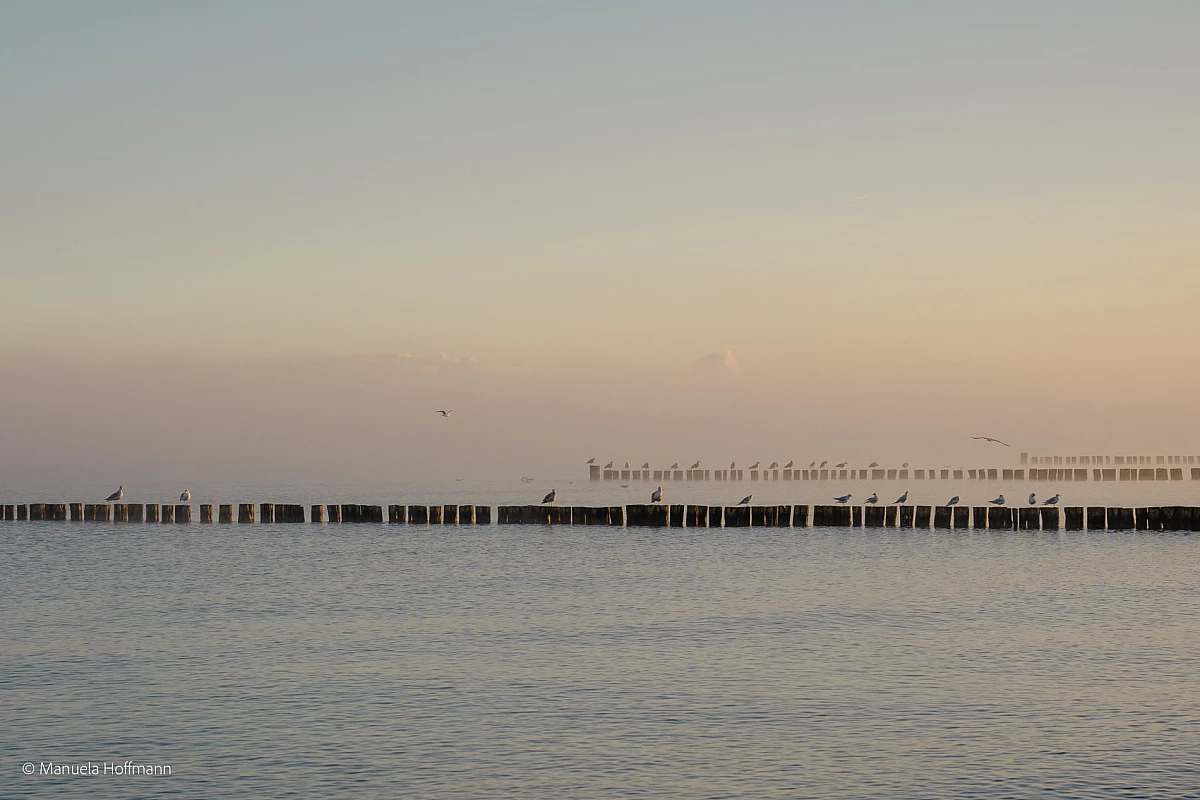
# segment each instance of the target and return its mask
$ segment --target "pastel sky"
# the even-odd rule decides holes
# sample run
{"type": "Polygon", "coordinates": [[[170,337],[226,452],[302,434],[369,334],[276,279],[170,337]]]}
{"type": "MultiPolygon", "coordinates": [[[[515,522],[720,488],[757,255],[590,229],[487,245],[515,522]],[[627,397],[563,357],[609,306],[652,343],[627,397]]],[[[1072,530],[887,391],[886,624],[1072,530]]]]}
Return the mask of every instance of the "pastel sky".
{"type": "MultiPolygon", "coordinates": [[[[714,458],[783,441],[868,451],[863,435],[892,437],[886,448],[940,452],[979,428],[1068,452],[1149,446],[1195,453],[1200,278],[1200,5],[1190,2],[484,3],[28,3],[0,5],[0,356],[8,374],[31,378],[4,383],[0,445],[29,447],[32,425],[54,429],[117,401],[121,371],[176,369],[216,376],[195,390],[213,400],[194,409],[215,431],[246,412],[220,399],[222,371],[285,364],[299,385],[331,360],[407,355],[382,362],[442,366],[404,371],[393,423],[455,403],[485,416],[504,459],[561,467],[602,448],[673,453],[707,436],[714,458]],[[56,374],[95,369],[93,398],[37,374],[39,362],[56,374]],[[564,432],[548,441],[521,437],[550,413],[564,432]],[[449,364],[463,376],[453,386],[430,379],[449,364]]],[[[295,415],[296,431],[332,415],[352,426],[379,425],[385,419],[354,414],[356,386],[347,398],[295,415]]]]}

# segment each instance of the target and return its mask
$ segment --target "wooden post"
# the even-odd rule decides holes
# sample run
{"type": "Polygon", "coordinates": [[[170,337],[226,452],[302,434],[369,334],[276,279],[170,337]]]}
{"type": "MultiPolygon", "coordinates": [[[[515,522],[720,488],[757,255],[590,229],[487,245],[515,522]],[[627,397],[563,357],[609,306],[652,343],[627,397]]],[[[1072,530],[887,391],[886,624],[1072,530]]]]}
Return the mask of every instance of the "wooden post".
{"type": "Polygon", "coordinates": [[[113,504],[113,522],[124,523],[128,522],[128,508],[127,504],[121,503],[113,504]]]}
{"type": "Polygon", "coordinates": [[[945,506],[933,507],[934,516],[934,520],[933,524],[935,528],[951,528],[951,511],[950,507],[945,506]]]}
{"type": "Polygon", "coordinates": [[[686,516],[687,526],[693,528],[708,527],[708,507],[701,505],[686,505],[686,516]]]}
{"type": "Polygon", "coordinates": [[[160,520],[162,524],[174,524],[175,506],[171,504],[162,504],[160,507],[161,516],[160,520]]]}
{"type": "Polygon", "coordinates": [[[275,507],[273,503],[268,503],[264,502],[259,504],[260,524],[274,523],[274,513],[275,507]]]}
{"type": "Polygon", "coordinates": [[[751,516],[749,507],[745,506],[736,506],[732,507],[725,507],[723,511],[724,523],[725,527],[749,527],[751,523],[751,516]]]}
{"type": "Polygon", "coordinates": [[[970,520],[970,509],[965,506],[954,506],[952,509],[953,527],[957,529],[964,529],[969,528],[970,520]]]}
{"type": "Polygon", "coordinates": [[[617,527],[621,527],[625,525],[624,507],[620,506],[613,507],[609,507],[609,524],[617,527]]]}
{"type": "Polygon", "coordinates": [[[231,524],[233,521],[232,504],[220,504],[218,508],[218,520],[220,524],[231,524]]]}
{"type": "Polygon", "coordinates": [[[188,523],[192,522],[192,511],[190,505],[179,504],[175,506],[174,515],[176,523],[188,523]]]}
{"type": "Polygon", "coordinates": [[[971,510],[971,523],[973,528],[978,529],[986,529],[987,525],[988,507],[973,507],[971,510]]]}
{"type": "Polygon", "coordinates": [[[597,481],[601,479],[601,466],[592,464],[594,465],[589,465],[589,480],[593,481],[597,481]]]}
{"type": "Polygon", "coordinates": [[[1088,507],[1086,513],[1086,525],[1089,530],[1104,530],[1107,526],[1106,520],[1105,507],[1088,507]]]}
{"type": "Polygon", "coordinates": [[[16,521],[27,521],[29,517],[29,510],[27,504],[16,504],[16,521]]]}
{"type": "Polygon", "coordinates": [[[863,519],[865,527],[874,528],[885,526],[885,508],[877,505],[872,505],[864,507],[864,512],[863,519]]]}
{"type": "Polygon", "coordinates": [[[684,527],[685,521],[685,506],[681,504],[679,505],[669,505],[669,527],[684,527]]]}
{"type": "Polygon", "coordinates": [[[1084,526],[1084,507],[1064,507],[1064,528],[1067,530],[1083,530],[1084,526]]]}
{"type": "Polygon", "coordinates": [[[442,524],[442,507],[437,505],[427,507],[429,517],[428,522],[430,524],[442,524]]]}
{"type": "Polygon", "coordinates": [[[1023,507],[1018,510],[1018,521],[1020,530],[1038,530],[1040,527],[1040,519],[1037,507],[1023,507]]]}
{"type": "Polygon", "coordinates": [[[717,506],[708,507],[708,513],[707,511],[708,526],[719,528],[723,526],[723,507],[717,506]]]}
{"type": "Polygon", "coordinates": [[[156,523],[160,522],[160,508],[159,504],[153,503],[144,504],[145,522],[150,523],[156,523]]]}
{"type": "Polygon", "coordinates": [[[255,520],[255,509],[254,504],[250,503],[239,504],[238,519],[238,524],[252,524],[255,520]]]}
{"type": "Polygon", "coordinates": [[[932,507],[928,506],[917,506],[915,510],[914,521],[914,527],[926,529],[930,527],[932,511],[932,507]]]}
{"type": "Polygon", "coordinates": [[[429,520],[428,507],[421,505],[408,505],[408,519],[411,524],[428,524],[429,520]]]}
{"type": "Polygon", "coordinates": [[[83,515],[83,504],[79,503],[69,503],[70,515],[70,520],[74,522],[82,521],[83,515]]]}
{"type": "MultiPolygon", "coordinates": [[[[987,509],[987,514],[986,525],[988,529],[1005,530],[1012,528],[1012,510],[1007,507],[999,506],[994,506],[987,509]]],[[[981,527],[977,521],[976,527],[981,527]]]]}
{"type": "Polygon", "coordinates": [[[1107,519],[1107,528],[1111,530],[1129,530],[1134,529],[1135,525],[1133,510],[1128,508],[1114,507],[1108,507],[1106,515],[1107,519]]]}
{"type": "Polygon", "coordinates": [[[792,527],[808,527],[810,511],[809,506],[805,505],[794,505],[792,508],[792,516],[791,523],[792,527]]]}
{"type": "Polygon", "coordinates": [[[458,524],[458,506],[448,504],[443,506],[442,513],[442,520],[443,524],[458,524]]]}
{"type": "Polygon", "coordinates": [[[851,525],[854,527],[863,527],[863,507],[856,505],[851,508],[851,512],[852,520],[851,525]]]}
{"type": "Polygon", "coordinates": [[[625,509],[628,525],[632,527],[667,527],[670,521],[668,517],[674,513],[674,509],[664,505],[653,504],[651,505],[627,505],[625,509]]]}

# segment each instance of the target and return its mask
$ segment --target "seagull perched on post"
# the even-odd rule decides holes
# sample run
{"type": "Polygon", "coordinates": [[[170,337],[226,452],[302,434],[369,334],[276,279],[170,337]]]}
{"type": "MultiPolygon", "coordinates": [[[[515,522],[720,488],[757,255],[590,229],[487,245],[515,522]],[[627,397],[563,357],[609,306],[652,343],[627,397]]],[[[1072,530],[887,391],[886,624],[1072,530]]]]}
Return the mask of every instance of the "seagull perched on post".
{"type": "Polygon", "coordinates": [[[847,466],[848,462],[842,462],[836,465],[835,464],[835,468],[840,469],[844,468],[847,466]]]}
{"type": "Polygon", "coordinates": [[[1003,506],[1006,502],[1003,494],[1000,494],[997,498],[989,502],[994,505],[1003,506]]]}
{"type": "Polygon", "coordinates": [[[662,501],[662,487],[660,486],[651,494],[651,503],[658,503],[662,501]]]}
{"type": "Polygon", "coordinates": [[[123,486],[120,486],[118,490],[106,497],[104,502],[109,502],[120,501],[123,497],[123,486]]]}
{"type": "Polygon", "coordinates": [[[1000,440],[991,437],[985,436],[973,436],[972,439],[975,440],[983,440],[989,442],[1000,444],[1007,447],[1010,445],[1000,440]]]}
{"type": "Polygon", "coordinates": [[[959,500],[959,496],[955,495],[946,503],[947,507],[954,506],[958,504],[959,500]]]}
{"type": "Polygon", "coordinates": [[[587,462],[584,462],[589,465],[594,465],[596,460],[595,457],[591,457],[587,462]]]}
{"type": "Polygon", "coordinates": [[[650,466],[649,462],[645,462],[642,466],[641,469],[645,470],[650,468],[650,466]]]}
{"type": "Polygon", "coordinates": [[[848,502],[848,501],[852,496],[852,494],[847,494],[842,496],[833,498],[838,504],[844,504],[848,502]]]}
{"type": "Polygon", "coordinates": [[[628,469],[630,468],[630,464],[627,460],[624,465],[624,469],[628,469]]]}
{"type": "Polygon", "coordinates": [[[786,464],[785,464],[783,468],[786,469],[792,468],[794,464],[794,460],[788,460],[790,461],[786,464]]]}
{"type": "Polygon", "coordinates": [[[448,418],[452,415],[453,409],[447,410],[438,410],[436,413],[440,414],[443,418],[448,418]]]}
{"type": "Polygon", "coordinates": [[[546,494],[542,501],[542,504],[553,504],[556,498],[556,489],[552,489],[548,494],[546,494]]]}
{"type": "Polygon", "coordinates": [[[736,468],[736,464],[735,462],[731,462],[729,469],[732,471],[733,470],[736,468]]]}
{"type": "Polygon", "coordinates": [[[810,467],[808,468],[812,469],[816,467],[816,463],[815,460],[810,463],[810,467]]]}
{"type": "Polygon", "coordinates": [[[756,470],[760,467],[760,462],[757,461],[748,468],[752,470],[756,470]]]}
{"type": "Polygon", "coordinates": [[[673,470],[678,470],[679,466],[678,462],[676,462],[671,465],[670,469],[673,470]]]}
{"type": "Polygon", "coordinates": [[[737,505],[741,506],[742,505],[748,505],[752,499],[752,495],[748,495],[742,499],[737,505]]]}
{"type": "Polygon", "coordinates": [[[828,461],[822,461],[819,466],[819,468],[824,468],[828,465],[828,461]]]}
{"type": "Polygon", "coordinates": [[[773,469],[778,468],[779,465],[777,461],[773,461],[769,467],[767,468],[769,469],[773,469]]]}
{"type": "Polygon", "coordinates": [[[895,502],[896,505],[901,505],[907,502],[909,492],[907,491],[901,495],[895,502]]]}
{"type": "Polygon", "coordinates": [[[871,496],[866,499],[865,503],[875,505],[878,501],[878,494],[873,492],[871,496]]]}
{"type": "Polygon", "coordinates": [[[605,465],[604,469],[611,469],[613,466],[613,462],[611,461],[605,465]]]}
{"type": "Polygon", "coordinates": [[[874,461],[872,461],[868,466],[868,468],[876,468],[879,466],[878,462],[874,461]]]}
{"type": "Polygon", "coordinates": [[[184,503],[190,502],[191,496],[190,490],[186,489],[180,494],[179,502],[184,503]]]}
{"type": "Polygon", "coordinates": [[[901,466],[902,468],[906,468],[905,469],[909,467],[909,462],[904,462],[901,466]]]}
{"type": "Polygon", "coordinates": [[[1060,496],[1057,492],[1054,496],[1043,501],[1043,505],[1057,505],[1060,496]]]}
{"type": "Polygon", "coordinates": [[[1029,505],[1036,505],[1036,498],[1035,493],[1031,492],[1028,497],[1028,501],[1029,505]]]}
{"type": "Polygon", "coordinates": [[[700,461],[698,460],[689,468],[692,469],[697,469],[700,465],[700,461]]]}

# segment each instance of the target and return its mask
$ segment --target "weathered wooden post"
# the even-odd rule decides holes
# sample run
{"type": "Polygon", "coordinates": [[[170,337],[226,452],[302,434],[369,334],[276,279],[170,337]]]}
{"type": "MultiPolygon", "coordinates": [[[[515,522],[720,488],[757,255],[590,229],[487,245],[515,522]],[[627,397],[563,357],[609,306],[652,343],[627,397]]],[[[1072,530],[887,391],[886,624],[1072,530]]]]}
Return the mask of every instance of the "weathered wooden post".
{"type": "Polygon", "coordinates": [[[714,527],[718,528],[723,527],[723,507],[719,506],[709,506],[707,513],[708,527],[714,527]]]}
{"type": "Polygon", "coordinates": [[[445,504],[442,509],[442,523],[448,525],[450,524],[458,524],[458,506],[455,504],[445,504]]]}
{"type": "Polygon", "coordinates": [[[735,527],[749,527],[751,523],[749,506],[735,506],[733,507],[725,507],[723,511],[724,522],[724,526],[728,528],[735,527]]]}
{"type": "Polygon", "coordinates": [[[884,527],[898,527],[898,506],[891,505],[884,508],[884,527]]]}
{"type": "MultiPolygon", "coordinates": [[[[472,525],[476,523],[475,512],[475,505],[458,505],[457,512],[458,524],[468,525],[472,525]]],[[[572,522],[574,522],[574,516],[572,512],[572,522]]]]}
{"type": "Polygon", "coordinates": [[[974,529],[986,529],[987,525],[987,517],[988,507],[973,507],[971,510],[971,524],[974,529]]]}
{"type": "Polygon", "coordinates": [[[951,528],[951,511],[950,507],[944,506],[933,507],[934,516],[934,520],[933,524],[935,528],[951,528]]]}
{"type": "Polygon", "coordinates": [[[82,521],[83,517],[83,504],[79,503],[69,503],[70,515],[70,520],[74,522],[82,521]]]}
{"type": "Polygon", "coordinates": [[[854,527],[862,527],[863,523],[863,510],[862,506],[856,506],[851,507],[851,519],[852,517],[851,525],[854,527]]]}
{"type": "Polygon", "coordinates": [[[474,505],[475,523],[478,525],[491,524],[492,518],[492,508],[488,505],[474,505]]]}
{"type": "Polygon", "coordinates": [[[669,526],[682,528],[685,524],[685,519],[686,507],[681,504],[669,506],[669,526]]]}
{"type": "Polygon", "coordinates": [[[914,527],[915,514],[915,510],[913,506],[902,505],[898,507],[898,527],[903,528],[910,528],[914,527]]]}
{"type": "Polygon", "coordinates": [[[1088,507],[1086,513],[1086,522],[1088,530],[1104,530],[1107,526],[1106,520],[1105,507],[1088,507]]]}
{"type": "Polygon", "coordinates": [[[810,510],[808,505],[793,505],[792,522],[792,527],[808,527],[809,523],[810,510]]]}
{"type": "MultiPolygon", "coordinates": [[[[1005,530],[1012,528],[1012,514],[1009,508],[1001,506],[994,506],[987,509],[986,525],[988,529],[1005,530]]],[[[977,521],[976,527],[981,527],[977,521]]]]}
{"type": "Polygon", "coordinates": [[[342,523],[341,510],[341,506],[338,504],[326,504],[326,515],[329,523],[342,523]]]}
{"type": "Polygon", "coordinates": [[[428,506],[429,524],[442,524],[442,507],[437,505],[428,506]]]}
{"type": "Polygon", "coordinates": [[[310,507],[310,521],[313,523],[323,523],[325,520],[325,509],[323,504],[312,504],[310,507]]]}
{"type": "Polygon", "coordinates": [[[687,527],[697,528],[702,527],[708,527],[708,506],[689,504],[686,508],[687,527]]]}
{"type": "Polygon", "coordinates": [[[28,504],[28,515],[29,521],[45,521],[45,504],[39,503],[28,504]]]}
{"type": "MultiPolygon", "coordinates": [[[[428,524],[429,521],[428,508],[422,505],[408,505],[408,519],[411,524],[428,524]]],[[[511,524],[517,521],[510,518],[505,521],[511,524]]]]}
{"type": "Polygon", "coordinates": [[[1064,507],[1064,528],[1067,530],[1083,530],[1084,526],[1084,507],[1064,507]]]}
{"type": "Polygon", "coordinates": [[[192,509],[190,505],[181,504],[177,504],[174,508],[175,523],[192,523],[192,509]]]}
{"type": "Polygon", "coordinates": [[[239,503],[238,518],[238,524],[250,524],[255,522],[255,508],[253,503],[239,503]]]}
{"type": "Polygon", "coordinates": [[[388,520],[389,524],[403,524],[406,520],[406,507],[398,504],[390,504],[388,507],[388,520]]]}
{"type": "Polygon", "coordinates": [[[27,521],[29,518],[29,509],[27,504],[16,504],[16,521],[27,521]]]}
{"type": "Polygon", "coordinates": [[[873,505],[864,507],[864,526],[870,528],[884,527],[884,516],[885,508],[877,505],[873,505]]]}
{"type": "Polygon", "coordinates": [[[929,529],[931,522],[932,510],[932,506],[917,506],[915,510],[914,521],[914,527],[924,529],[929,529]]]}
{"type": "Polygon", "coordinates": [[[124,523],[128,522],[128,508],[127,504],[121,503],[113,504],[113,521],[117,523],[124,523]]]}
{"type": "Polygon", "coordinates": [[[173,524],[174,522],[175,506],[171,504],[162,504],[160,507],[160,522],[163,524],[173,524]]]}
{"type": "Polygon", "coordinates": [[[1107,507],[1107,528],[1113,530],[1130,530],[1135,528],[1133,509],[1117,507],[1107,507]]]}
{"type": "Polygon", "coordinates": [[[219,504],[218,509],[218,522],[221,524],[231,524],[233,521],[232,504],[219,504]]]}
{"type": "Polygon", "coordinates": [[[275,504],[264,502],[259,504],[259,520],[260,524],[274,523],[274,518],[275,504]]]}
{"type": "Polygon", "coordinates": [[[953,506],[952,511],[953,526],[957,529],[964,529],[969,528],[970,520],[970,509],[965,506],[953,506]]]}
{"type": "Polygon", "coordinates": [[[1019,528],[1022,530],[1038,530],[1040,527],[1040,519],[1037,507],[1023,507],[1018,510],[1018,516],[1019,528]]]}

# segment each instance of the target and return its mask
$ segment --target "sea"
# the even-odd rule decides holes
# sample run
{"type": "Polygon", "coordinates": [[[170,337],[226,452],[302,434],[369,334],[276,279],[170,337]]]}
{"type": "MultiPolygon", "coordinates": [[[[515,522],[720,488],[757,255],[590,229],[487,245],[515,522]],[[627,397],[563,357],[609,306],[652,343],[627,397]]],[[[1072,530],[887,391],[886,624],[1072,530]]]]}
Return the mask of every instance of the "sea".
{"type": "MultiPolygon", "coordinates": [[[[139,798],[388,797],[421,798],[1199,798],[1200,787],[1200,535],[1184,533],[793,528],[679,529],[475,525],[167,525],[0,521],[0,796],[139,798]]],[[[907,488],[913,503],[982,505],[1002,491],[1011,505],[1061,492],[1063,505],[1200,505],[1199,481],[1133,484],[930,481],[665,484],[667,502],[728,505],[751,493],[755,503],[827,503],[835,494],[879,495],[885,504],[907,488]]],[[[535,503],[553,487],[561,505],[645,503],[655,485],[594,483],[583,477],[527,481],[505,480],[192,486],[193,502],[535,503]]],[[[53,487],[0,502],[96,502],[112,487],[53,487]]],[[[129,502],[171,502],[168,489],[125,486],[129,502]]]]}

